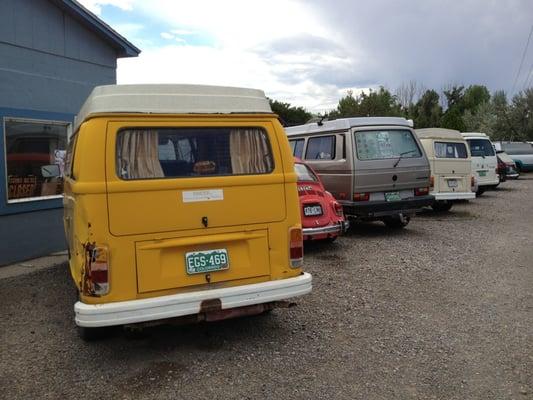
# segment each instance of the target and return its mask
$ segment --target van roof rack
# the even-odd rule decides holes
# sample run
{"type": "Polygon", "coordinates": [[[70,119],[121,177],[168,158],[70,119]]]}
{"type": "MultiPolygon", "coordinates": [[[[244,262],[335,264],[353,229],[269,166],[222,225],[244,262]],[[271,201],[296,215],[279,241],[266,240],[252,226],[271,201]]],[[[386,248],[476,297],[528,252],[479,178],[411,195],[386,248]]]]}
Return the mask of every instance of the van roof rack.
{"type": "Polygon", "coordinates": [[[353,127],[364,126],[397,126],[412,127],[413,125],[412,121],[399,117],[355,117],[353,118],[346,118],[324,121],[320,124],[317,122],[296,126],[285,128],[286,132],[288,136],[307,133],[334,131],[346,130],[353,127]]]}
{"type": "Polygon", "coordinates": [[[73,132],[77,131],[82,122],[97,114],[110,113],[139,113],[162,114],[223,114],[246,113],[272,113],[269,102],[262,90],[243,88],[202,85],[178,84],[137,84],[133,85],[108,85],[95,87],[81,108],[75,120],[73,132]]]}

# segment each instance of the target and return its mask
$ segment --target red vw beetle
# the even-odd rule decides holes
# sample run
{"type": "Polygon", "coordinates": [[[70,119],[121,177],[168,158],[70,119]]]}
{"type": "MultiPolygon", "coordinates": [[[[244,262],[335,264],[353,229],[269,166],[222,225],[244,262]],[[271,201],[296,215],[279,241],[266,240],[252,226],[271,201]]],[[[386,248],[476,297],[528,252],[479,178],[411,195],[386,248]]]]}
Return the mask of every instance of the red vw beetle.
{"type": "Polygon", "coordinates": [[[325,240],[334,241],[338,236],[346,231],[348,227],[348,222],[344,217],[342,205],[336,201],[334,197],[325,189],[320,179],[313,169],[299,159],[295,157],[295,168],[298,178],[298,190],[301,207],[301,215],[304,240],[325,240]]]}

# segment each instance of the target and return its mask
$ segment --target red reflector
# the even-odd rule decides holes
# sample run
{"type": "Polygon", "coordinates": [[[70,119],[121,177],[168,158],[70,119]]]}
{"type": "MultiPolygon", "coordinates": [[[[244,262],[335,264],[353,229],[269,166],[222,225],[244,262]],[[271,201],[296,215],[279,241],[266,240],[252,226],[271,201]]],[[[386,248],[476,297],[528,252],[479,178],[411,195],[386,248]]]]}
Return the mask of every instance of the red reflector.
{"type": "Polygon", "coordinates": [[[303,262],[303,240],[302,229],[298,227],[299,228],[291,228],[289,231],[289,238],[290,242],[289,244],[290,256],[290,266],[293,268],[298,268],[302,266],[303,262]]]}
{"type": "Polygon", "coordinates": [[[429,188],[427,187],[423,187],[421,188],[416,188],[415,191],[415,196],[420,196],[427,195],[429,192],[429,188]]]}
{"type": "Polygon", "coordinates": [[[370,193],[354,193],[353,196],[353,201],[368,201],[370,196],[370,193]]]}

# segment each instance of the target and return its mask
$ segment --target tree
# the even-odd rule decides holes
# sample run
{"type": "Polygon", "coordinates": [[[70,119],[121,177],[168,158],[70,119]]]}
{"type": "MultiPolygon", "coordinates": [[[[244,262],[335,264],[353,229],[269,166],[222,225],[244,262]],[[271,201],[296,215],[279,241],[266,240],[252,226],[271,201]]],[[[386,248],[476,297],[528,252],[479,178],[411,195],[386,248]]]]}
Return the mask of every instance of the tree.
{"type": "Polygon", "coordinates": [[[288,103],[280,102],[276,100],[269,99],[270,104],[272,111],[278,115],[282,121],[285,126],[290,126],[304,124],[310,119],[312,118],[312,114],[307,111],[302,107],[295,107],[288,103]]]}
{"type": "Polygon", "coordinates": [[[455,105],[446,110],[442,118],[441,123],[441,127],[450,129],[454,129],[462,132],[466,131],[466,129],[459,106],[455,105]]]}
{"type": "Polygon", "coordinates": [[[437,92],[433,90],[427,90],[416,104],[417,105],[412,106],[409,115],[413,120],[416,128],[440,127],[442,114],[442,108],[439,104],[439,96],[437,92]]]}
{"type": "Polygon", "coordinates": [[[443,90],[444,95],[446,100],[446,108],[450,108],[454,106],[457,106],[460,113],[464,112],[463,111],[464,86],[452,85],[448,85],[448,88],[443,90]]]}
{"type": "Polygon", "coordinates": [[[509,113],[509,117],[512,133],[511,140],[533,140],[533,87],[517,93],[513,98],[509,113]]]}
{"type": "Polygon", "coordinates": [[[497,140],[496,133],[496,129],[497,116],[494,110],[494,106],[491,102],[487,101],[477,105],[475,111],[467,109],[463,116],[464,125],[466,130],[472,132],[482,132],[488,134],[492,139],[497,140]]]}
{"type": "Polygon", "coordinates": [[[395,93],[397,100],[400,105],[404,110],[408,110],[414,103],[415,99],[419,93],[422,86],[416,81],[412,80],[407,83],[402,83],[397,89],[395,93]]]}
{"type": "Polygon", "coordinates": [[[462,101],[464,110],[470,110],[475,113],[477,109],[481,104],[488,103],[490,100],[490,93],[486,86],[482,85],[471,85],[465,90],[462,101]]]}
{"type": "Polygon", "coordinates": [[[370,90],[368,94],[363,92],[354,98],[353,91],[348,91],[346,96],[340,99],[336,110],[332,111],[329,115],[329,119],[336,118],[358,117],[375,116],[399,116],[402,114],[400,105],[399,105],[395,96],[389,91],[381,86],[378,91],[370,90]]]}

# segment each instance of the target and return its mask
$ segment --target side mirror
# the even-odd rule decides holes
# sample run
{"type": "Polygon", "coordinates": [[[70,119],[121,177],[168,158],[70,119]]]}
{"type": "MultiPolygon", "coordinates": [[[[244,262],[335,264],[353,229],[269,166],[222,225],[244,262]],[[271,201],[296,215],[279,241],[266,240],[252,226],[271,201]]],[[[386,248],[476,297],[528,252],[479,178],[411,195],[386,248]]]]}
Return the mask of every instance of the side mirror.
{"type": "Polygon", "coordinates": [[[45,165],[41,166],[41,174],[43,178],[52,178],[59,177],[60,175],[60,168],[58,164],[53,164],[49,165],[45,165]]]}

